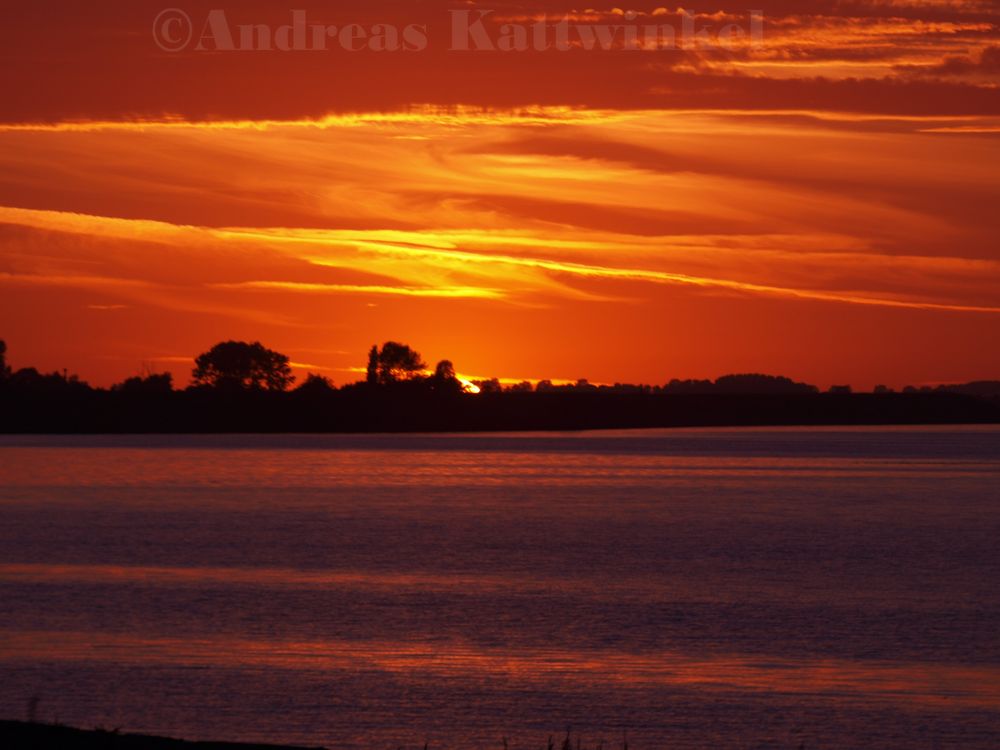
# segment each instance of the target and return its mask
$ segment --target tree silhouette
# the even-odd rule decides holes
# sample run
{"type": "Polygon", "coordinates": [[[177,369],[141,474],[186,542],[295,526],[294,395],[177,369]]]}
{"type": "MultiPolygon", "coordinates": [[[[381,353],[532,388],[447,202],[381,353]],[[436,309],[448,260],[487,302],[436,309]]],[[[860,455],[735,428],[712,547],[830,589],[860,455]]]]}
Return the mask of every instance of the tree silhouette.
{"type": "Polygon", "coordinates": [[[373,345],[369,353],[366,378],[366,382],[370,384],[374,384],[378,382],[379,361],[379,350],[377,345],[373,345]]]}
{"type": "Polygon", "coordinates": [[[456,372],[453,363],[449,360],[442,360],[435,366],[434,379],[443,381],[456,379],[456,372]]]}
{"type": "Polygon", "coordinates": [[[192,372],[193,385],[220,388],[235,388],[256,390],[285,391],[294,381],[287,356],[266,348],[259,342],[250,343],[233,341],[228,341],[216,345],[210,350],[198,356],[195,361],[196,366],[192,372]]]}
{"type": "Polygon", "coordinates": [[[6,363],[6,353],[7,349],[5,341],[0,340],[0,380],[5,380],[10,377],[11,371],[9,367],[6,363]]]}
{"type": "Polygon", "coordinates": [[[422,361],[420,354],[407,345],[396,342],[390,341],[383,344],[378,356],[378,379],[380,383],[387,384],[411,379],[418,375],[426,368],[426,364],[422,361]]]}
{"type": "Polygon", "coordinates": [[[428,380],[431,387],[435,392],[457,394],[463,392],[463,385],[458,379],[453,363],[449,360],[441,360],[436,366],[433,376],[428,380]]]}

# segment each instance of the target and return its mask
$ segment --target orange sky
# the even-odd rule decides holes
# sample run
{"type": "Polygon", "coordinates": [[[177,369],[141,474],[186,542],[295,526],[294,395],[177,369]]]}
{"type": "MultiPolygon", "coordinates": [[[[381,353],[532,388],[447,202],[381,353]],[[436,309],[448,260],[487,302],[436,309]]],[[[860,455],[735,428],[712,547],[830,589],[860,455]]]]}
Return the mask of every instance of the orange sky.
{"type": "MultiPolygon", "coordinates": [[[[0,53],[0,328],[13,366],[68,367],[96,385],[109,385],[148,365],[186,381],[192,357],[223,338],[258,339],[340,384],[355,379],[370,344],[392,338],[412,343],[431,362],[448,356],[464,375],[663,383],[668,380],[749,371],[784,374],[824,386],[951,382],[1000,377],[1000,179],[1000,12],[995,3],[951,0],[757,0],[766,17],[764,43],[705,50],[524,52],[450,52],[448,8],[445,2],[241,3],[229,12],[235,23],[288,24],[292,8],[307,8],[311,23],[426,24],[429,48],[413,53],[161,51],[150,32],[163,3],[116,0],[93,7],[46,0],[0,12],[14,42],[0,53]]],[[[503,21],[566,13],[571,3],[479,3],[503,21]]],[[[746,14],[739,4],[717,0],[694,10],[746,14]]],[[[194,19],[221,5],[217,0],[184,6],[194,19]]],[[[610,6],[588,15],[594,24],[622,17],[610,6]]],[[[625,9],[653,19],[655,5],[625,9]]]]}

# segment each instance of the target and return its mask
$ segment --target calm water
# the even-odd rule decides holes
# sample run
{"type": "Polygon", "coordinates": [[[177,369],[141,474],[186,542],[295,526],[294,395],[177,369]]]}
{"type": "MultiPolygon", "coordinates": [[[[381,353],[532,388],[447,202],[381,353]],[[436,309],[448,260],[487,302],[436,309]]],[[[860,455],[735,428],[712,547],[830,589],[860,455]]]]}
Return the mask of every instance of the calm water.
{"type": "Polygon", "coordinates": [[[39,696],[38,718],[82,726],[102,725],[185,737],[294,742],[338,748],[463,747],[538,747],[571,724],[589,742],[618,743],[627,728],[630,748],[1000,748],[1000,428],[719,430],[490,436],[0,438],[0,718],[23,718],[30,696],[39,696]]]}

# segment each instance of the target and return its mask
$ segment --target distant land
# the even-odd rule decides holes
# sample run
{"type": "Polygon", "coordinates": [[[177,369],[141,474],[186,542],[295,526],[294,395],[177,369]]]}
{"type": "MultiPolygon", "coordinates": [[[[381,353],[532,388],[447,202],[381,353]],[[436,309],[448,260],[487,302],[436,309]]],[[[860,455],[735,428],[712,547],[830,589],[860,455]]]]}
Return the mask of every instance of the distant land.
{"type": "Polygon", "coordinates": [[[173,433],[463,432],[750,426],[1000,424],[1000,380],[894,391],[881,387],[870,393],[855,393],[846,385],[821,393],[816,387],[783,377],[757,374],[727,375],[712,381],[673,380],[663,385],[593,385],[584,380],[565,386],[545,381],[504,386],[495,380],[469,382],[457,376],[450,361],[442,361],[431,371],[412,348],[392,341],[370,350],[365,381],[336,387],[326,378],[312,373],[296,387],[287,358],[258,343],[222,342],[195,359],[191,386],[175,390],[170,373],[145,373],[107,389],[94,388],[66,373],[42,374],[30,367],[13,372],[4,359],[5,348],[0,341],[0,434],[173,433]]]}

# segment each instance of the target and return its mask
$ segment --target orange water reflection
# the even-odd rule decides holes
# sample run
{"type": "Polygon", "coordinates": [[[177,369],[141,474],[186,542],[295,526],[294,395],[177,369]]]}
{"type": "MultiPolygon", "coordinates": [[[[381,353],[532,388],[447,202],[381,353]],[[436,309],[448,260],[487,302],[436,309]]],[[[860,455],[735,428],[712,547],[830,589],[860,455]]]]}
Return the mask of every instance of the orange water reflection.
{"type": "Polygon", "coordinates": [[[799,694],[815,694],[848,699],[880,699],[909,704],[1000,709],[1000,669],[995,667],[880,661],[849,661],[829,658],[798,660],[732,654],[721,656],[695,656],[678,652],[624,653],[617,651],[574,651],[555,648],[504,650],[455,641],[425,642],[374,640],[263,640],[224,638],[179,638],[88,632],[5,632],[0,635],[1,660],[104,662],[139,665],[166,665],[190,668],[272,668],[296,670],[373,670],[418,678],[478,677],[523,683],[576,681],[593,683],[597,681],[628,685],[690,687],[713,691],[744,690],[799,694]]]}

